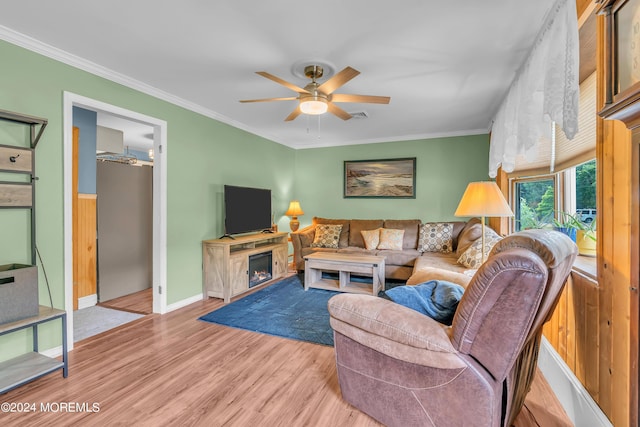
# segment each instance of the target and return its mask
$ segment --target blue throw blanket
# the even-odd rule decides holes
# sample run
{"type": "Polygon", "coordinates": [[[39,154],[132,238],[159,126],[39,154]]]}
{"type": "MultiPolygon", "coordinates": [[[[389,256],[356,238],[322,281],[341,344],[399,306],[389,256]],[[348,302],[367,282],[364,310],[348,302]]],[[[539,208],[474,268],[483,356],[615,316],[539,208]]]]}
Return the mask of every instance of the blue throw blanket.
{"type": "Polygon", "coordinates": [[[456,309],[464,291],[462,286],[450,282],[439,280],[432,280],[413,286],[399,286],[385,291],[385,293],[391,300],[428,316],[438,321],[447,325],[451,325],[456,309]]]}

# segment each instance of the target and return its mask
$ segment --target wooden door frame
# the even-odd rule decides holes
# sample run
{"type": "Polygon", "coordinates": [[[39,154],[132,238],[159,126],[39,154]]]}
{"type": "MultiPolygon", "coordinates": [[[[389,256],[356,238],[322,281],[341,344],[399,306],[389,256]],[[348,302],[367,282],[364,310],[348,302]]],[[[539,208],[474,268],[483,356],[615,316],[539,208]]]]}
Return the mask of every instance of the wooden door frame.
{"type": "Polygon", "coordinates": [[[640,281],[640,122],[637,127],[633,128],[632,135],[632,178],[631,187],[632,191],[631,200],[631,257],[630,288],[631,292],[630,325],[630,425],[639,426],[640,403],[639,399],[640,371],[639,367],[640,347],[639,331],[640,327],[640,299],[639,295],[640,281]]]}
{"type": "Polygon", "coordinates": [[[73,260],[72,224],[73,214],[72,210],[73,154],[73,107],[75,106],[98,112],[103,112],[149,125],[154,128],[153,212],[153,312],[163,314],[167,312],[166,286],[167,278],[167,225],[166,221],[167,215],[167,122],[159,119],[79,95],[69,92],[63,92],[63,121],[64,193],[64,269],[65,309],[67,313],[67,342],[69,350],[73,349],[73,260]]]}

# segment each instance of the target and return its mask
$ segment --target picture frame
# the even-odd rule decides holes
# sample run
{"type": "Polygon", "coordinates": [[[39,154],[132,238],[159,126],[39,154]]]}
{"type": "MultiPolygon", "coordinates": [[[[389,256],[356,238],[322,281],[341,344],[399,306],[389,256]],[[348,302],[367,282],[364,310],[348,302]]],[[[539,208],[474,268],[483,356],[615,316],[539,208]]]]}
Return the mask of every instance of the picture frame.
{"type": "Polygon", "coordinates": [[[368,160],[356,160],[344,161],[344,198],[416,198],[416,157],[411,158],[403,158],[368,160]]]}

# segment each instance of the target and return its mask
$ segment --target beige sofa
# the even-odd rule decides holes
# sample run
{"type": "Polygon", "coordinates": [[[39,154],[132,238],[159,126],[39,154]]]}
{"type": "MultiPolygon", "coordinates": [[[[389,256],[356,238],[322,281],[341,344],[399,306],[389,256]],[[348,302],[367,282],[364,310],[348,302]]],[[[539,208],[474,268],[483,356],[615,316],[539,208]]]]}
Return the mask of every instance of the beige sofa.
{"type": "Polygon", "coordinates": [[[314,252],[331,252],[373,254],[385,257],[385,278],[408,280],[408,284],[421,283],[424,276],[428,280],[435,279],[450,280],[465,286],[471,278],[461,273],[468,269],[457,262],[459,256],[482,234],[480,222],[477,218],[467,221],[447,221],[453,224],[452,252],[447,253],[437,252],[420,252],[418,248],[420,227],[422,223],[419,219],[402,220],[388,219],[331,219],[314,217],[311,225],[291,234],[291,239],[294,251],[294,263],[297,271],[304,271],[304,257],[314,252]],[[402,250],[392,250],[382,249],[366,250],[361,231],[366,230],[373,230],[378,228],[399,229],[404,229],[402,250]],[[337,248],[315,247],[310,246],[314,241],[316,227],[320,224],[342,224],[337,248]],[[452,273],[448,277],[444,277],[448,272],[452,273]]]}

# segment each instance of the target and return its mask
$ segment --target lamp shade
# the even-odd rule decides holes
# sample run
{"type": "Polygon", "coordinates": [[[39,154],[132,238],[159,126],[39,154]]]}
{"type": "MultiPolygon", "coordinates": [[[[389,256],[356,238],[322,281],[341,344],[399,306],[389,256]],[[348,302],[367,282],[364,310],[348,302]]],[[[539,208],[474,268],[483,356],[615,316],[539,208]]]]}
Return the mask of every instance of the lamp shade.
{"type": "Polygon", "coordinates": [[[295,217],[304,214],[304,212],[301,208],[300,204],[298,200],[292,200],[289,205],[288,209],[285,213],[286,216],[291,216],[295,217]]]}
{"type": "Polygon", "coordinates": [[[513,216],[513,212],[504,197],[501,191],[495,182],[491,181],[484,181],[480,182],[473,182],[469,183],[463,195],[455,212],[454,216],[467,217],[477,216],[488,217],[502,217],[513,216]]]}

